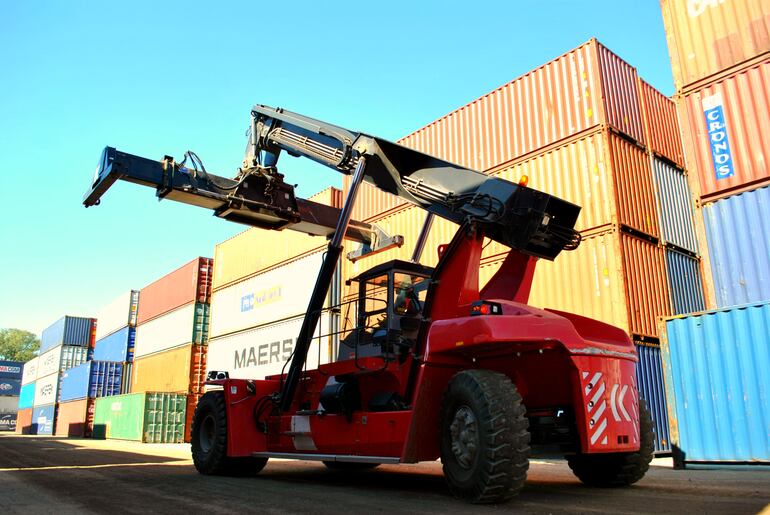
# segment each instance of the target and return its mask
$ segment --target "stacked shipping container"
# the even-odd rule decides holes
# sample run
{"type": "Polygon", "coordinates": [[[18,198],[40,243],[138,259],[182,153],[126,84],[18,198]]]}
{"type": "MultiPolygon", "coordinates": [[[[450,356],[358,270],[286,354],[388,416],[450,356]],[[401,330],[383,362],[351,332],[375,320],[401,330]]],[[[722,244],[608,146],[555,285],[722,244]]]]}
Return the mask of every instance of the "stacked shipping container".
{"type": "MultiPolygon", "coordinates": [[[[302,323],[313,284],[321,264],[326,246],[325,238],[288,234],[286,230],[279,236],[290,241],[290,248],[280,247],[278,254],[263,252],[266,240],[271,242],[275,232],[251,229],[216,246],[209,348],[207,370],[225,371],[235,378],[259,378],[280,373],[291,353],[302,323]]],[[[324,311],[308,359],[308,367],[333,360],[337,348],[335,326],[338,315],[324,311]]],[[[329,188],[309,198],[314,201],[341,208],[341,191],[334,188],[329,188]]],[[[339,303],[340,275],[336,273],[327,305],[339,303]]]]}
{"type": "MultiPolygon", "coordinates": [[[[636,70],[593,39],[587,43],[501,87],[398,141],[404,145],[516,183],[526,175],[530,187],[559,196],[583,207],[577,226],[584,239],[577,251],[563,253],[553,262],[541,261],[533,282],[530,304],[570,311],[621,327],[647,346],[658,344],[657,318],[675,310],[703,309],[703,294],[692,202],[682,165],[684,161],[675,103],[638,78],[636,70]]],[[[408,259],[424,218],[424,213],[370,187],[361,189],[355,215],[384,228],[390,234],[403,234],[408,245],[353,263],[343,263],[345,280],[374,265],[396,258],[408,259]]],[[[457,228],[451,223],[437,220],[433,224],[422,262],[434,266],[439,258],[434,250],[438,244],[447,243],[457,228]]],[[[493,243],[485,248],[480,280],[485,282],[501,264],[507,249],[493,243]]],[[[646,380],[661,389],[663,382],[659,366],[647,366],[646,380]]],[[[657,425],[665,427],[665,407],[653,406],[657,425]]],[[[664,428],[659,431],[658,452],[669,449],[664,428]]],[[[662,396],[648,397],[648,403],[660,402],[662,396]]]]}
{"type": "MultiPolygon", "coordinates": [[[[148,285],[139,292],[140,300],[130,392],[135,393],[146,393],[181,394],[191,406],[190,413],[203,389],[208,338],[209,308],[213,267],[211,258],[199,257],[148,285]]],[[[149,411],[131,409],[135,416],[146,416],[149,411]]]]}
{"type": "MultiPolygon", "coordinates": [[[[763,307],[748,307],[703,313],[706,307],[728,308],[739,304],[770,301],[770,194],[770,169],[767,162],[770,151],[770,6],[765,0],[728,0],[693,2],[661,1],[677,92],[676,101],[689,183],[697,202],[698,252],[703,256],[708,303],[683,295],[675,300],[675,313],[696,312],[689,316],[667,320],[663,354],[672,434],[678,464],[691,461],[745,462],[767,461],[769,444],[755,436],[767,431],[764,423],[754,415],[770,410],[754,400],[767,386],[753,380],[754,364],[768,361],[766,343],[756,331],[768,332],[762,320],[763,307]],[[724,427],[712,416],[724,409],[729,410],[730,427],[724,427]]],[[[685,253],[668,255],[667,267],[680,280],[694,273],[685,253]]]]}
{"type": "Polygon", "coordinates": [[[35,382],[37,378],[37,371],[39,363],[39,357],[35,357],[23,365],[16,426],[16,433],[25,434],[33,434],[32,422],[32,412],[35,394],[35,382]]]}
{"type": "Polygon", "coordinates": [[[0,360],[0,432],[15,431],[16,427],[17,415],[21,388],[23,363],[14,361],[0,360]]]}

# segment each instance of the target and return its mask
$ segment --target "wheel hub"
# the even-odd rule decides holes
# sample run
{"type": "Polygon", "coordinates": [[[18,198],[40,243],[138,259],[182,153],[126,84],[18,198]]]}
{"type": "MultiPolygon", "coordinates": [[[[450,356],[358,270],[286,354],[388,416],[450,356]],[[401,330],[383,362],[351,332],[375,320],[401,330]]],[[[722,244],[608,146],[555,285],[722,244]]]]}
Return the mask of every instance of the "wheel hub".
{"type": "Polygon", "coordinates": [[[201,450],[205,453],[208,453],[214,445],[216,428],[216,424],[213,415],[209,414],[203,419],[199,436],[199,442],[201,450]]]}
{"type": "Polygon", "coordinates": [[[450,426],[451,448],[454,455],[459,465],[466,469],[470,469],[476,457],[479,441],[476,418],[471,409],[466,406],[461,406],[456,411],[452,422],[450,426]]]}

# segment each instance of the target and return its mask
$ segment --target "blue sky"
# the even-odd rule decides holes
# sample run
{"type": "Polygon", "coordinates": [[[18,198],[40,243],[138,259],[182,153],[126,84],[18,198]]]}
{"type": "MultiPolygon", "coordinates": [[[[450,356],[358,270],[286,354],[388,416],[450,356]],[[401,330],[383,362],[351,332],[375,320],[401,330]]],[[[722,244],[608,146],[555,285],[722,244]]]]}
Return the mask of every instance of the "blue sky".
{"type": "MultiPolygon", "coordinates": [[[[2,288],[0,296],[0,327],[16,327],[38,332],[64,314],[94,315],[98,307],[129,288],[138,288],[198,255],[212,256],[214,244],[243,230],[241,226],[219,220],[203,210],[169,202],[157,203],[151,190],[122,182],[109,191],[98,208],[84,209],[80,202],[104,145],[148,157],[181,156],[187,148],[198,152],[209,170],[230,177],[242,159],[249,108],[255,103],[274,105],[395,140],[595,36],[638,69],[640,75],[668,95],[674,91],[658,0],[585,0],[577,1],[511,0],[497,2],[269,2],[262,1],[222,2],[215,9],[210,2],[5,2],[0,9],[0,221],[2,288]]],[[[338,173],[292,159],[281,168],[303,197],[342,181],[338,173]]]]}

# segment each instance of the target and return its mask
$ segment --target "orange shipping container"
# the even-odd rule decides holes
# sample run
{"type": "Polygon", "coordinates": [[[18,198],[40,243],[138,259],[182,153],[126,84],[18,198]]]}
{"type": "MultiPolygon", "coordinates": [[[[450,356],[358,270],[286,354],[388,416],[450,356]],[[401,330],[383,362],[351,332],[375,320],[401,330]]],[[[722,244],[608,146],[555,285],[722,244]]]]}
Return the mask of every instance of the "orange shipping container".
{"type": "MultiPolygon", "coordinates": [[[[400,144],[474,170],[485,171],[586,131],[601,126],[613,127],[638,142],[644,142],[644,138],[636,70],[593,38],[579,47],[510,82],[399,140],[400,144]]],[[[399,199],[387,196],[373,188],[363,187],[352,217],[366,220],[400,204],[399,199]]],[[[343,181],[345,192],[349,181],[343,181]]]]}
{"type": "Polygon", "coordinates": [[[681,167],[685,166],[679,123],[677,116],[676,105],[673,100],[667,97],[645,81],[639,79],[639,85],[646,140],[649,148],[652,152],[669,160],[681,167]]]}
{"type": "Polygon", "coordinates": [[[94,399],[89,398],[59,403],[56,419],[55,436],[82,437],[91,437],[93,429],[94,405],[94,399]]]}
{"type": "Polygon", "coordinates": [[[140,290],[137,324],[141,324],[179,307],[192,302],[208,303],[211,292],[211,282],[212,258],[199,257],[157,280],[140,290]]]}
{"type": "Polygon", "coordinates": [[[32,422],[33,408],[27,408],[18,410],[17,415],[15,434],[32,434],[32,422]]]}
{"type": "Polygon", "coordinates": [[[693,83],[770,51],[770,2],[765,0],[661,0],[664,23],[676,89],[680,91],[693,83]]]}
{"type": "MultiPolygon", "coordinates": [[[[582,207],[576,227],[580,232],[608,224],[622,224],[654,237],[658,236],[657,210],[650,162],[643,149],[608,130],[600,130],[538,155],[496,171],[492,175],[517,183],[522,176],[528,176],[530,187],[559,197],[582,207]]],[[[506,250],[499,246],[498,253],[506,250]]]]}
{"type": "Polygon", "coordinates": [[[152,392],[187,393],[202,393],[204,389],[207,347],[199,345],[187,345],[181,347],[136,359],[133,365],[131,383],[131,393],[152,392]]]}
{"type": "Polygon", "coordinates": [[[189,443],[191,439],[192,424],[195,410],[198,402],[202,394],[191,394],[187,396],[186,418],[185,422],[184,441],[185,443],[189,443]]]}
{"type": "MultiPolygon", "coordinates": [[[[666,283],[663,249],[646,241],[622,232],[615,228],[605,228],[585,235],[578,250],[561,253],[555,261],[539,260],[536,270],[529,303],[534,306],[561,310],[600,320],[623,329],[631,334],[647,337],[658,337],[657,317],[670,314],[666,283]]],[[[480,281],[484,285],[503,262],[500,258],[481,266],[480,281]]]]}
{"type": "Polygon", "coordinates": [[[682,128],[687,168],[698,177],[699,196],[704,200],[714,200],[750,187],[755,187],[770,180],[770,58],[760,63],[721,79],[698,90],[677,99],[682,128]]]}

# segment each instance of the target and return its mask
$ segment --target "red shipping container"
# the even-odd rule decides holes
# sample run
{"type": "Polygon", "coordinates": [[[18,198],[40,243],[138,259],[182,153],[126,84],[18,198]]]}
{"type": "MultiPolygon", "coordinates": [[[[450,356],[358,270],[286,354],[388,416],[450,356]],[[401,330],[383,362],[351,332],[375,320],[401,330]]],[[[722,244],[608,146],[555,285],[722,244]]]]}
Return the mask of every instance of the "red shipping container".
{"type": "Polygon", "coordinates": [[[684,167],[685,164],[681,137],[675,102],[661,93],[645,81],[639,78],[639,85],[645,133],[645,138],[649,148],[652,152],[669,160],[680,167],[684,167]]]}
{"type": "Polygon", "coordinates": [[[213,260],[209,258],[199,257],[148,285],[140,291],[137,323],[141,324],[184,305],[193,302],[208,303],[210,298],[213,260]]]}
{"type": "Polygon", "coordinates": [[[754,188],[770,181],[770,58],[760,63],[718,80],[682,97],[677,101],[682,128],[687,169],[698,178],[696,186],[702,200],[711,201],[747,189],[754,188]]]}
{"type": "Polygon", "coordinates": [[[94,399],[87,398],[67,402],[63,402],[59,404],[56,421],[55,436],[81,437],[91,437],[93,429],[94,407],[94,399]]]}

